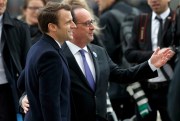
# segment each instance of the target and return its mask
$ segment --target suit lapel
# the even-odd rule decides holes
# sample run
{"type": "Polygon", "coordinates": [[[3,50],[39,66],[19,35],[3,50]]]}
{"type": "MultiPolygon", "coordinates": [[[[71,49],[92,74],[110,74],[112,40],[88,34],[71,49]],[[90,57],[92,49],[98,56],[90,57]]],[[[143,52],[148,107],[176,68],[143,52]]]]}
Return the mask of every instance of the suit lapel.
{"type": "Polygon", "coordinates": [[[152,45],[151,34],[151,27],[152,21],[151,17],[152,19],[152,15],[151,13],[149,17],[148,18],[147,28],[146,26],[147,30],[144,31],[148,31],[145,33],[148,35],[146,35],[148,43],[147,44],[147,48],[151,50],[152,49],[152,45]]]}
{"type": "Polygon", "coordinates": [[[93,91],[90,86],[86,78],[80,68],[77,62],[76,61],[75,57],[74,56],[71,52],[69,48],[65,42],[62,47],[63,52],[65,55],[67,59],[70,69],[74,71],[76,74],[76,75],[80,76],[79,77],[86,86],[92,91],[93,91]]]}
{"type": "Polygon", "coordinates": [[[63,52],[65,55],[69,65],[73,70],[76,70],[78,74],[81,73],[83,74],[79,66],[78,65],[78,64],[75,59],[73,55],[68,47],[66,43],[64,43],[62,47],[63,52]]]}
{"type": "MultiPolygon", "coordinates": [[[[22,69],[21,64],[20,64],[18,60],[17,62],[17,54],[12,51],[15,50],[11,48],[14,48],[12,42],[8,41],[8,38],[7,33],[5,29],[2,29],[1,43],[0,47],[1,49],[0,50],[3,54],[4,53],[3,50],[4,52],[6,47],[8,44],[9,53],[12,58],[13,62],[14,62],[16,67],[18,70],[19,71],[23,70],[22,69]]],[[[4,57],[7,55],[3,55],[4,57]]]]}
{"type": "Polygon", "coordinates": [[[171,12],[168,17],[167,17],[165,21],[164,26],[162,37],[162,41],[164,37],[169,27],[170,28],[169,26],[171,25],[171,20],[172,12],[171,12]]]}
{"type": "Polygon", "coordinates": [[[168,29],[169,29],[171,24],[171,20],[173,12],[171,11],[168,17],[166,18],[163,29],[162,37],[159,43],[160,46],[163,46],[163,42],[164,38],[167,33],[168,29]]]}
{"type": "Polygon", "coordinates": [[[1,42],[0,46],[1,50],[1,53],[4,48],[5,42],[7,41],[4,41],[8,39],[7,38],[6,33],[4,29],[2,29],[1,42]]]}
{"type": "Polygon", "coordinates": [[[68,67],[67,59],[65,57],[63,53],[61,48],[59,46],[55,41],[53,38],[46,34],[43,35],[44,41],[45,41],[49,43],[56,49],[63,60],[67,66],[68,67]]]}
{"type": "Polygon", "coordinates": [[[64,55],[61,48],[59,48],[59,53],[62,58],[67,66],[68,66],[68,64],[67,60],[64,55]]]}
{"type": "Polygon", "coordinates": [[[94,49],[90,43],[88,46],[87,46],[93,60],[95,71],[96,80],[94,81],[96,81],[95,86],[97,87],[99,80],[99,75],[100,71],[99,70],[98,57],[97,53],[95,49],[95,47],[94,49]]]}

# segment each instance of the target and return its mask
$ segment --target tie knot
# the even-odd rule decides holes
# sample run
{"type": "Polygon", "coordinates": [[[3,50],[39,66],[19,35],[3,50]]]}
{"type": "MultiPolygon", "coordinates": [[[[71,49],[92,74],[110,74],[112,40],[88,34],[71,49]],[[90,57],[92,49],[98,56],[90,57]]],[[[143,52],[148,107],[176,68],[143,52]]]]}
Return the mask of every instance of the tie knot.
{"type": "Polygon", "coordinates": [[[163,20],[161,17],[157,16],[154,18],[157,19],[161,24],[163,20]]]}
{"type": "Polygon", "coordinates": [[[85,56],[85,50],[81,49],[79,51],[82,56],[85,56]]]}

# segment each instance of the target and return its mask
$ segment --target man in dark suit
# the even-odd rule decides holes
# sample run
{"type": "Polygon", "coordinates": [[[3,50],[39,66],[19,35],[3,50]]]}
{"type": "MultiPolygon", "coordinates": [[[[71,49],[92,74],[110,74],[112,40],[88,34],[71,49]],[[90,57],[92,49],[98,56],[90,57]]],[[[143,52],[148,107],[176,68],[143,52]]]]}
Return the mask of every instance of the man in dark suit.
{"type": "Polygon", "coordinates": [[[176,66],[173,78],[170,84],[168,96],[168,111],[171,121],[180,121],[180,94],[179,96],[180,92],[180,60],[179,60],[176,66]]]}
{"type": "Polygon", "coordinates": [[[9,15],[6,9],[7,4],[8,0],[1,0],[0,3],[0,121],[16,121],[16,115],[19,111],[18,106],[18,102],[20,94],[19,93],[17,89],[17,80],[21,71],[24,68],[26,56],[28,51],[30,47],[30,35],[28,27],[26,24],[21,22],[16,19],[12,19],[9,15]]]}
{"type": "Polygon", "coordinates": [[[65,54],[69,64],[71,80],[71,115],[72,113],[71,121],[93,121],[97,120],[101,121],[100,117],[105,118],[106,114],[106,94],[108,86],[108,80],[112,81],[116,81],[118,83],[128,83],[133,82],[138,79],[143,79],[153,77],[153,73],[148,64],[148,61],[136,67],[126,70],[121,69],[115,64],[112,61],[109,57],[106,51],[102,48],[89,43],[93,40],[93,35],[94,27],[92,18],[90,13],[86,10],[82,8],[78,8],[76,5],[72,10],[73,19],[77,26],[77,27],[73,32],[73,40],[66,42],[63,46],[63,51],[65,54]],[[95,82],[95,89],[93,90],[90,86],[86,78],[85,74],[85,70],[83,66],[83,62],[79,50],[84,49],[86,57],[95,82]]]}
{"type": "Polygon", "coordinates": [[[25,82],[26,92],[29,100],[30,108],[25,117],[25,121],[70,121],[70,79],[67,60],[65,58],[62,52],[61,46],[65,40],[73,39],[72,31],[76,26],[72,20],[71,12],[70,11],[71,7],[69,5],[57,2],[49,2],[45,7],[40,10],[38,18],[39,26],[43,34],[42,38],[36,43],[32,46],[28,53],[25,68],[25,82]]]}
{"type": "MultiPolygon", "coordinates": [[[[148,0],[147,1],[153,12],[147,15],[141,15],[139,16],[135,19],[133,28],[132,37],[133,38],[128,41],[128,46],[126,51],[125,52],[126,57],[129,62],[133,63],[138,64],[147,60],[148,60],[151,55],[158,46],[161,48],[167,47],[172,46],[170,47],[175,47],[179,45],[180,33],[180,26],[176,23],[180,22],[176,20],[179,18],[176,18],[175,22],[173,19],[173,12],[170,10],[169,5],[169,0],[156,1],[148,0]]],[[[144,88],[145,93],[148,98],[149,103],[152,110],[150,114],[146,117],[143,119],[138,115],[139,120],[152,121],[156,121],[157,113],[157,111],[159,111],[161,116],[162,121],[168,121],[170,120],[167,113],[167,94],[170,80],[171,80],[173,74],[173,70],[175,65],[175,56],[171,60],[170,59],[166,65],[165,65],[160,69],[158,69],[158,77],[149,80],[142,83],[141,83],[143,90],[144,88]]]]}
{"type": "Polygon", "coordinates": [[[75,5],[72,10],[74,22],[76,23],[77,27],[73,32],[73,39],[63,44],[62,48],[65,55],[67,59],[69,66],[71,81],[71,121],[104,121],[106,117],[106,94],[108,86],[108,81],[109,79],[113,81],[116,80],[117,83],[129,83],[133,82],[138,79],[144,79],[156,76],[157,73],[152,71],[152,68],[161,67],[173,54],[173,52],[167,48],[163,50],[157,50],[152,56],[150,60],[143,63],[135,67],[128,69],[120,69],[118,65],[114,64],[108,55],[104,48],[92,44],[88,44],[93,40],[93,32],[95,28],[93,24],[94,22],[93,18],[89,12],[85,9],[80,6],[75,5]],[[86,58],[91,74],[94,82],[90,82],[89,76],[87,76],[87,68],[85,65],[84,58],[86,58]],[[85,55],[81,55],[82,51],[83,51],[85,55]],[[166,58],[165,60],[162,58],[166,58]]]}

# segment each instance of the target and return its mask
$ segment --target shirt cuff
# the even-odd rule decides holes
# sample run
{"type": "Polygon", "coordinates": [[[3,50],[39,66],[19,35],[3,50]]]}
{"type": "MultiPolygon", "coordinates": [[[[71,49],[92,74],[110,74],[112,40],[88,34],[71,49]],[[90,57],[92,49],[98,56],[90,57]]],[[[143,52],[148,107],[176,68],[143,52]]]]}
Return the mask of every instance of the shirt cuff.
{"type": "Polygon", "coordinates": [[[151,62],[149,58],[148,63],[150,67],[153,72],[157,70],[159,68],[156,68],[151,62]]]}

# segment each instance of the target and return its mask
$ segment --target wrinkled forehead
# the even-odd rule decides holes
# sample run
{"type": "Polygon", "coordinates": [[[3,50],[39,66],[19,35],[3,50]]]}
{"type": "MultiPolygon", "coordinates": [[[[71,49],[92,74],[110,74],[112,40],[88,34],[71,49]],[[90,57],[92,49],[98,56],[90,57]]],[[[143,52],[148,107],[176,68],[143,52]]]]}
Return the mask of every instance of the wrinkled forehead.
{"type": "Polygon", "coordinates": [[[93,19],[92,18],[92,17],[91,13],[87,10],[83,8],[78,8],[74,10],[74,13],[76,21],[85,21],[93,19]]]}

